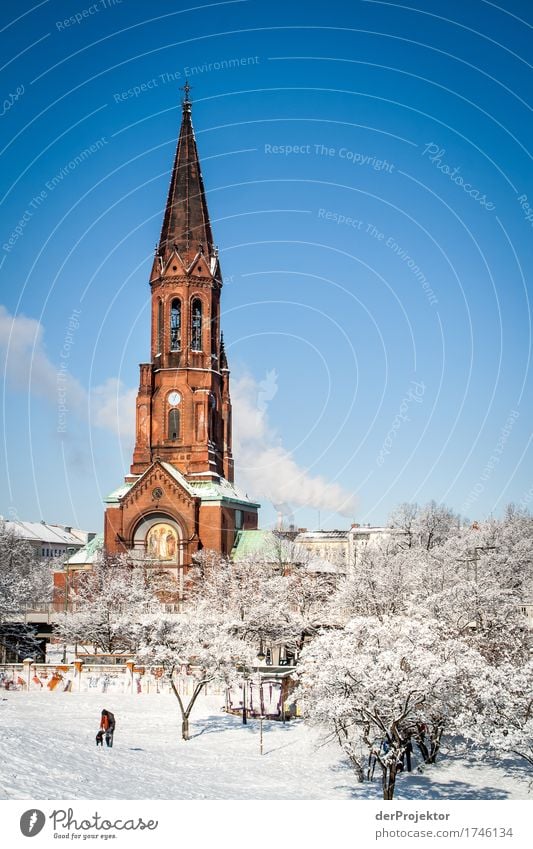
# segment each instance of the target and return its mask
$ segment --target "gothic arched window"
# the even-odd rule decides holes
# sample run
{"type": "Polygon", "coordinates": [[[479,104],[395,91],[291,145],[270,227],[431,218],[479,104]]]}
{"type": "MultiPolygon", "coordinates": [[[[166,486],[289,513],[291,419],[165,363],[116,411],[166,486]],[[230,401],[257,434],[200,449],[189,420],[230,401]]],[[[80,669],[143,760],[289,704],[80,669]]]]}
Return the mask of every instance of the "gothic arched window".
{"type": "Polygon", "coordinates": [[[191,316],[191,350],[196,351],[202,351],[202,303],[200,299],[196,298],[192,301],[191,316]]]}
{"type": "Polygon", "coordinates": [[[168,439],[175,440],[179,439],[180,433],[180,414],[179,410],[174,408],[169,411],[168,416],[168,439]]]}
{"type": "Polygon", "coordinates": [[[179,351],[181,348],[181,302],[178,298],[174,298],[171,303],[170,326],[170,351],[179,351]]]}
{"type": "Polygon", "coordinates": [[[158,302],[157,329],[157,352],[155,353],[161,354],[163,348],[164,326],[164,320],[163,301],[160,299],[158,302]]]}

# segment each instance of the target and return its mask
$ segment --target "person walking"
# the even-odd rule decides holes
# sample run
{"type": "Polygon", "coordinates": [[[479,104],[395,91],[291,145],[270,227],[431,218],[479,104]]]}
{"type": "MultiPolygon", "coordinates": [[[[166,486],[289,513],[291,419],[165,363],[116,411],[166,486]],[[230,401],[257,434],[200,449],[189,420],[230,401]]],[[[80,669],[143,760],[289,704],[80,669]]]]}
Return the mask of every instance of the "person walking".
{"type": "Polygon", "coordinates": [[[105,737],[107,747],[112,747],[113,743],[113,737],[116,724],[114,714],[104,708],[101,713],[101,718],[100,727],[96,737],[96,745],[103,745],[103,738],[105,737]]]}

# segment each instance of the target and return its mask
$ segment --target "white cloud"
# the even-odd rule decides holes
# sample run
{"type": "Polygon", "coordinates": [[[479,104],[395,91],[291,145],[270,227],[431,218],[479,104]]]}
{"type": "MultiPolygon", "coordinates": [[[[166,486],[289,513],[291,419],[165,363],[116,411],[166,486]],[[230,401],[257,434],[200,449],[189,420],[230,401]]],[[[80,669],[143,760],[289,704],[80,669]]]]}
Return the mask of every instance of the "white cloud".
{"type": "Polygon", "coordinates": [[[108,378],[103,385],[93,387],[89,394],[78,380],[71,375],[68,369],[69,360],[61,357],[62,352],[67,352],[62,338],[58,343],[57,363],[52,362],[46,350],[43,325],[37,320],[21,315],[14,317],[8,313],[4,306],[0,305],[0,366],[9,386],[20,392],[25,392],[45,399],[57,408],[58,404],[66,406],[68,414],[73,413],[81,418],[89,414],[92,424],[117,434],[122,438],[131,439],[135,426],[135,404],[136,390],[126,388],[118,378],[108,378]]]}
{"type": "MultiPolygon", "coordinates": [[[[283,445],[267,417],[268,405],[277,393],[277,374],[272,370],[260,383],[248,374],[232,382],[231,389],[234,413],[234,448],[239,482],[257,497],[267,498],[289,515],[293,506],[305,506],[353,517],[356,507],[356,497],[338,484],[329,482],[324,477],[311,475],[307,469],[300,467],[283,445]]],[[[58,363],[54,364],[48,356],[44,342],[44,328],[37,320],[20,315],[14,318],[0,304],[0,364],[9,384],[17,390],[43,397],[56,407],[58,403],[58,378],[61,366],[60,352],[62,343],[58,345],[58,363]]],[[[127,387],[117,378],[109,378],[102,384],[87,391],[67,370],[62,374],[68,410],[81,418],[89,416],[91,424],[109,431],[130,442],[135,432],[135,407],[136,389],[127,387]]]]}
{"type": "Polygon", "coordinates": [[[135,433],[135,405],[137,389],[128,389],[118,378],[110,378],[103,384],[94,388],[91,394],[91,421],[98,426],[110,430],[125,439],[131,439],[135,433]]]}
{"type": "MultiPolygon", "coordinates": [[[[43,327],[37,320],[21,315],[14,317],[0,304],[0,367],[9,385],[19,391],[33,394],[46,399],[55,404],[58,397],[58,378],[60,367],[53,364],[46,353],[43,327]]],[[[86,400],[86,393],[80,384],[66,372],[64,378],[65,384],[64,388],[70,408],[78,413],[86,400]]]]}
{"type": "Polygon", "coordinates": [[[231,391],[234,414],[234,451],[239,482],[257,497],[266,497],[275,505],[283,505],[283,512],[290,513],[290,506],[305,506],[353,517],[356,507],[356,497],[338,484],[329,482],[324,477],[311,475],[307,469],[299,466],[290,453],[283,446],[275,430],[268,421],[266,401],[274,397],[276,391],[272,385],[276,374],[269,373],[266,380],[258,383],[248,374],[232,382],[231,391]]]}

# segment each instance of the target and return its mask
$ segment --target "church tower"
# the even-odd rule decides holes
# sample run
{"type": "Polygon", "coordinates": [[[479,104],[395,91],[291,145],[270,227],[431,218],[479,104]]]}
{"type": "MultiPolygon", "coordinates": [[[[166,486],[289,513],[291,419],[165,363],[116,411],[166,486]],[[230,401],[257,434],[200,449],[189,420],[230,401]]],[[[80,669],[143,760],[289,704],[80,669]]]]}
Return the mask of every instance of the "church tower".
{"type": "Polygon", "coordinates": [[[150,279],[152,308],[151,337],[151,363],[141,366],[140,390],[137,401],[136,443],[131,470],[132,474],[142,474],[156,456],[174,465],[189,479],[216,479],[221,476],[233,482],[233,462],[231,450],[231,405],[229,393],[229,374],[220,331],[220,300],[222,281],[217,249],[214,245],[191,117],[191,104],[186,87],[182,122],[159,243],[155,255],[150,279]]]}
{"type": "Polygon", "coordinates": [[[228,554],[238,530],[256,528],[258,506],[235,488],[232,451],[232,415],[229,385],[229,371],[220,324],[221,268],[212,233],[191,114],[190,88],[186,83],[181,126],[162,226],[150,276],[151,300],[151,362],[140,364],[140,382],[136,405],[136,437],[131,470],[123,485],[108,497],[105,526],[105,548],[110,554],[128,550],[155,561],[155,565],[176,566],[182,575],[196,550],[207,548],[228,554]]]}

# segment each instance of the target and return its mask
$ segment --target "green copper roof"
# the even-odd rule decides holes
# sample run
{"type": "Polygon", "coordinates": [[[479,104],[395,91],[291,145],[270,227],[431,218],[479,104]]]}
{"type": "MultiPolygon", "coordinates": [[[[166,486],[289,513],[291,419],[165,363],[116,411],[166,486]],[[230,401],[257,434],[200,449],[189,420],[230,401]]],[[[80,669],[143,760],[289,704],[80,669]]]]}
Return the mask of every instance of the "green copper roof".
{"type": "Polygon", "coordinates": [[[179,470],[169,463],[161,461],[161,466],[189,492],[192,496],[199,497],[202,502],[218,502],[223,501],[241,504],[248,507],[252,506],[259,507],[260,505],[252,501],[235,487],[236,486],[220,476],[219,481],[207,480],[187,480],[179,470]]]}
{"type": "MultiPolygon", "coordinates": [[[[171,464],[164,461],[155,461],[160,463],[161,467],[185,489],[191,497],[198,497],[203,502],[218,502],[223,501],[247,507],[259,508],[259,504],[251,500],[231,483],[222,477],[218,481],[206,480],[187,480],[182,473],[171,464]]],[[[153,465],[142,475],[138,476],[135,481],[124,483],[107,496],[104,503],[111,504],[118,504],[136,482],[149,473],[153,465]]]]}
{"type": "Polygon", "coordinates": [[[92,563],[94,562],[99,551],[103,550],[104,540],[104,534],[102,533],[97,535],[82,548],[77,551],[68,561],[68,565],[85,564],[92,563]]]}
{"type": "Polygon", "coordinates": [[[220,482],[208,481],[190,482],[190,485],[196,495],[204,502],[213,501],[217,502],[221,500],[241,504],[245,506],[252,506],[259,507],[260,505],[250,499],[238,490],[235,486],[224,479],[220,479],[220,482]]]}
{"type": "Polygon", "coordinates": [[[273,545],[273,536],[271,531],[267,530],[240,530],[237,535],[234,546],[231,553],[232,559],[239,560],[248,556],[259,555],[265,556],[272,555],[273,545]]]}
{"type": "Polygon", "coordinates": [[[104,503],[119,503],[120,501],[129,490],[133,484],[133,482],[128,483],[124,483],[112,492],[104,499],[104,503]]]}

